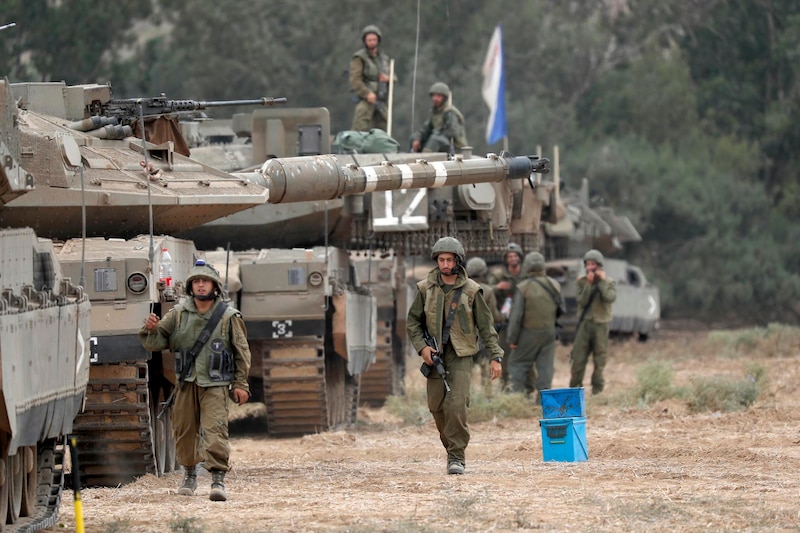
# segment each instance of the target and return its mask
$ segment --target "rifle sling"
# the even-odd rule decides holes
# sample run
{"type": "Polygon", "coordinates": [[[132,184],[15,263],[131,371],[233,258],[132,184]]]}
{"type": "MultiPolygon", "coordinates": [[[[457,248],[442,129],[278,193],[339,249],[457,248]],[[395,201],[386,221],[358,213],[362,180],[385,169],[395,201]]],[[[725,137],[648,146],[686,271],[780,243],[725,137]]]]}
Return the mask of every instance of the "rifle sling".
{"type": "Polygon", "coordinates": [[[561,309],[561,304],[556,294],[555,290],[551,290],[552,286],[549,287],[542,282],[541,280],[536,277],[532,277],[530,278],[544,288],[547,293],[548,293],[558,309],[561,309]]]}
{"type": "Polygon", "coordinates": [[[210,338],[211,334],[218,324],[228,306],[224,302],[220,302],[204,328],[201,332],[192,348],[187,353],[187,364],[184,364],[182,371],[179,377],[179,386],[181,387],[188,375],[200,351],[210,338]]]}
{"type": "Polygon", "coordinates": [[[593,288],[588,301],[582,312],[576,325],[575,332],[577,334],[579,328],[592,304],[594,298],[598,291],[596,288],[593,288]]]}
{"type": "Polygon", "coordinates": [[[463,289],[463,285],[455,289],[455,290],[442,333],[442,350],[445,350],[450,338],[450,330],[454,320],[455,310],[457,309],[459,300],[463,289]]]}

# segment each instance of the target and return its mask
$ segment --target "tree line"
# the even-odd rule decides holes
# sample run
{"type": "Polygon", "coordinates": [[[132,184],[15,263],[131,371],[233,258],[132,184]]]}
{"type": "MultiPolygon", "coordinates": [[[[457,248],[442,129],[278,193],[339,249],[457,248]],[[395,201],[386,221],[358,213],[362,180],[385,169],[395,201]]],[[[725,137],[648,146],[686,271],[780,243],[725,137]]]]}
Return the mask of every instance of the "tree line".
{"type": "Polygon", "coordinates": [[[476,153],[497,152],[500,146],[487,146],[484,137],[488,109],[481,96],[481,67],[494,26],[503,24],[509,148],[515,154],[532,153],[536,145],[561,147],[561,172],[566,187],[577,187],[588,176],[594,197],[631,218],[645,240],[622,254],[641,265],[661,289],[664,315],[753,323],[798,321],[799,210],[800,116],[800,4],[789,0],[606,0],[594,2],[547,0],[446,0],[442,2],[401,1],[381,4],[360,0],[169,0],[97,2],[89,0],[5,0],[0,7],[0,24],[15,21],[17,26],[0,33],[0,70],[12,81],[111,82],[115,97],[158,96],[207,100],[286,96],[293,107],[324,106],[330,110],[333,131],[347,129],[353,115],[346,70],[365,24],[378,24],[384,35],[381,45],[394,59],[398,81],[394,93],[393,135],[403,145],[429,114],[429,85],[442,80],[452,88],[455,103],[467,118],[467,135],[476,153]]]}

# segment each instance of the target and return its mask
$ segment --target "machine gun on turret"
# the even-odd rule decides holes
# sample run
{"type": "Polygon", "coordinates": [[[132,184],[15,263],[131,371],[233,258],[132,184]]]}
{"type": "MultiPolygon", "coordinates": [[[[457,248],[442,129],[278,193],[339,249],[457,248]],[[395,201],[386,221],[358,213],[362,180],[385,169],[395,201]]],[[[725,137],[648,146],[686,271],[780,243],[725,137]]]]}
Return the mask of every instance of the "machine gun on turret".
{"type": "Polygon", "coordinates": [[[104,105],[101,114],[107,117],[116,117],[119,124],[130,125],[139,119],[140,113],[146,118],[164,115],[171,115],[187,113],[218,107],[247,106],[269,106],[288,102],[286,97],[264,97],[256,99],[240,100],[214,101],[179,100],[170,100],[162,93],[160,97],[145,98],[113,99],[104,105]]]}

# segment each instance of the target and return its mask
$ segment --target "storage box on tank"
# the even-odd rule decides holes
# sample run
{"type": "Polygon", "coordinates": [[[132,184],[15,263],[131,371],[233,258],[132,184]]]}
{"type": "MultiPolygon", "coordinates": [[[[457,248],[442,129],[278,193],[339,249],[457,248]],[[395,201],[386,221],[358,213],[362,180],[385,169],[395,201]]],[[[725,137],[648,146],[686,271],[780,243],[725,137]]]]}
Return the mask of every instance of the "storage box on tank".
{"type": "Polygon", "coordinates": [[[553,418],[582,417],[586,417],[586,411],[584,390],[581,386],[574,388],[551,389],[540,391],[541,396],[542,418],[548,419],[553,418]]]}
{"type": "Polygon", "coordinates": [[[571,417],[569,418],[559,418],[543,419],[539,421],[542,437],[542,445],[544,461],[580,462],[588,460],[588,450],[586,438],[586,417],[571,417]]]}

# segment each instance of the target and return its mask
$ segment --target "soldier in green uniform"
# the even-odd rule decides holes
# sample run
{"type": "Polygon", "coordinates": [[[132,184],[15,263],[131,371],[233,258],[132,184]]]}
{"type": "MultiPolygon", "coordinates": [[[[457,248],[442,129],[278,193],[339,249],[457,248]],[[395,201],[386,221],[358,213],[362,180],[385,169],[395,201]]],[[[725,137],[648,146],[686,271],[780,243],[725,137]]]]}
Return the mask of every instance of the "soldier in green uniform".
{"type": "Polygon", "coordinates": [[[431,115],[421,129],[411,136],[411,152],[451,152],[451,147],[456,151],[468,145],[465,130],[465,121],[463,115],[452,103],[452,94],[450,89],[444,82],[436,82],[431,87],[429,93],[433,104],[431,115]]]}
{"type": "Polygon", "coordinates": [[[386,130],[388,118],[388,91],[390,58],[378,48],[383,37],[380,30],[376,25],[367,25],[362,30],[361,34],[362,42],[364,46],[354,53],[351,60],[349,70],[349,78],[352,89],[357,100],[351,129],[357,131],[368,131],[375,128],[386,130]]]}
{"type": "MultiPolygon", "coordinates": [[[[555,322],[559,312],[564,310],[565,306],[559,282],[545,275],[545,258],[540,252],[530,252],[523,263],[523,270],[530,277],[518,285],[514,297],[506,335],[508,343],[512,351],[508,359],[511,392],[525,392],[529,384],[529,378],[533,374],[535,390],[539,391],[552,388],[554,369],[556,334],[555,322]]],[[[539,400],[539,392],[537,392],[537,404],[539,400]]]]}
{"type": "MultiPolygon", "coordinates": [[[[505,322],[505,318],[500,312],[493,289],[487,282],[488,266],[484,259],[480,257],[472,257],[467,261],[466,266],[467,275],[481,286],[483,296],[492,313],[495,329],[505,322]]],[[[484,378],[484,384],[488,384],[488,373],[485,372],[484,365],[489,364],[490,359],[489,354],[482,342],[479,342],[479,351],[474,358],[474,363],[478,365],[484,378]]]]}
{"type": "Polygon", "coordinates": [[[577,280],[577,311],[579,322],[571,355],[571,374],[570,387],[581,387],[590,354],[594,357],[594,366],[591,378],[592,393],[597,394],[603,391],[605,383],[603,372],[607,361],[609,326],[612,316],[612,305],[616,298],[616,288],[615,281],[607,275],[603,269],[604,258],[600,251],[593,249],[585,254],[583,260],[586,274],[577,280]]]}
{"type": "Polygon", "coordinates": [[[247,380],[251,359],[245,326],[241,313],[232,307],[228,307],[193,361],[188,361],[187,352],[191,350],[217,308],[223,304],[221,297],[221,281],[216,270],[201,260],[191,269],[186,281],[186,292],[189,297],[182,300],[161,319],[151,312],[139,334],[143,347],[149,351],[169,350],[176,354],[176,373],[184,365],[190,365],[186,378],[178,390],[172,412],[172,427],[175,434],[177,460],[185,469],[184,478],[178,494],[193,495],[196,489],[197,464],[202,461],[213,477],[209,498],[213,501],[227,500],[224,484],[225,473],[229,470],[230,443],[228,430],[229,388],[235,401],[240,406],[248,401],[250,392],[247,380]]]}
{"type": "MultiPolygon", "coordinates": [[[[505,353],[510,354],[511,349],[507,342],[507,337],[504,331],[507,326],[507,322],[511,312],[512,304],[517,285],[526,279],[526,275],[522,270],[522,265],[524,258],[523,249],[517,244],[512,242],[507,245],[504,255],[504,265],[492,268],[487,281],[494,288],[495,298],[503,317],[502,325],[498,330],[500,334],[500,344],[505,353]]],[[[502,383],[504,387],[508,387],[508,357],[503,364],[502,383]]]]}
{"type": "Polygon", "coordinates": [[[433,365],[432,356],[437,352],[425,342],[424,330],[437,340],[451,391],[447,392],[443,382],[435,371],[428,374],[427,389],[428,407],[433,416],[441,441],[447,452],[447,474],[463,474],[465,470],[465,450],[470,439],[467,415],[470,392],[473,357],[478,351],[478,337],[482,340],[491,355],[490,375],[493,380],[500,376],[503,351],[499,346],[491,312],[484,298],[479,284],[468,278],[463,268],[464,250],[460,242],[452,237],[443,237],[433,245],[431,257],[438,265],[428,273],[427,279],[417,282],[417,293],[407,315],[407,330],[411,343],[427,365],[433,365]]]}

